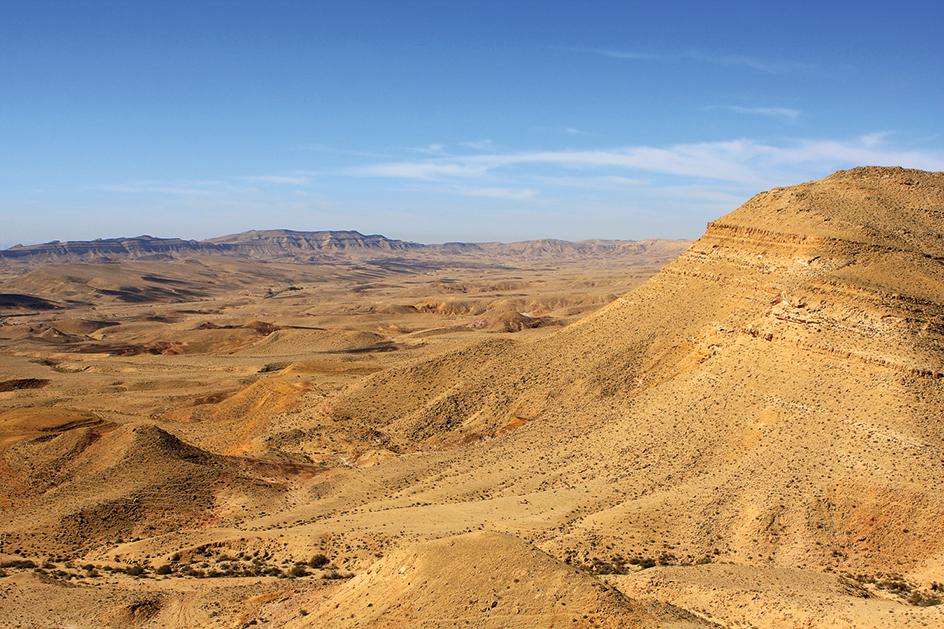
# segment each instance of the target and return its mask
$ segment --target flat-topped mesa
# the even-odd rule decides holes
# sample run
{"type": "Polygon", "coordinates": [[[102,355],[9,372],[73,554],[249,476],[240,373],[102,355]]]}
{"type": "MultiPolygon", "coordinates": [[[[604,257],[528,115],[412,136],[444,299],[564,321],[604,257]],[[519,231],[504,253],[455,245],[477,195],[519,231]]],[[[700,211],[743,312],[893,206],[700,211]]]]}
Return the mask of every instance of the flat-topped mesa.
{"type": "Polygon", "coordinates": [[[386,251],[397,251],[404,252],[424,248],[421,244],[390,239],[380,235],[363,235],[356,231],[324,231],[306,232],[287,230],[255,230],[223,237],[210,239],[205,242],[218,246],[225,252],[247,255],[279,256],[288,257],[301,254],[330,254],[338,252],[364,251],[369,252],[386,251]]]}
{"type": "Polygon", "coordinates": [[[193,240],[185,240],[174,238],[156,238],[146,235],[136,237],[124,238],[98,239],[91,241],[54,242],[27,246],[18,245],[9,249],[0,251],[0,262],[44,264],[55,263],[98,263],[132,259],[169,259],[173,257],[217,254],[219,249],[213,245],[193,240]]]}
{"type": "Polygon", "coordinates": [[[531,260],[536,259],[573,260],[631,258],[647,258],[656,263],[663,263],[679,254],[691,242],[682,240],[645,240],[641,241],[587,240],[576,242],[553,240],[526,241],[511,243],[452,243],[428,245],[388,238],[378,234],[364,235],[355,231],[321,231],[255,230],[201,241],[146,236],[89,241],[54,242],[0,250],[0,265],[40,266],[70,263],[84,264],[139,261],[171,261],[203,256],[231,257],[263,261],[306,264],[348,262],[373,264],[381,260],[396,263],[426,263],[448,259],[492,264],[503,259],[531,260]]]}

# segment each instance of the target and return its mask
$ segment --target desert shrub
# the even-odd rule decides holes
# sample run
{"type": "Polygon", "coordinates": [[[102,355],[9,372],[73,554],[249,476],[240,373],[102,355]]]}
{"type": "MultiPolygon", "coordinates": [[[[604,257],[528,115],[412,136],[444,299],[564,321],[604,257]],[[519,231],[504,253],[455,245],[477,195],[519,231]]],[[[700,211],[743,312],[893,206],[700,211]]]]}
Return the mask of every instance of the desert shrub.
{"type": "Polygon", "coordinates": [[[322,575],[322,579],[328,580],[343,579],[351,578],[354,575],[350,573],[344,573],[333,569],[326,572],[322,575]]]}
{"type": "Polygon", "coordinates": [[[891,578],[880,582],[876,584],[879,588],[898,593],[905,593],[911,591],[911,586],[904,580],[895,578],[891,578]]]}
{"type": "Polygon", "coordinates": [[[673,553],[664,552],[660,554],[658,560],[658,564],[662,566],[673,565],[671,564],[677,563],[677,559],[673,553]]]}
{"type": "Polygon", "coordinates": [[[308,565],[313,568],[321,568],[329,563],[329,559],[323,554],[320,553],[313,556],[308,565]]]}
{"type": "Polygon", "coordinates": [[[131,565],[125,569],[125,573],[132,576],[140,576],[145,572],[144,568],[138,565],[131,565]]]}
{"type": "Polygon", "coordinates": [[[161,575],[167,575],[172,573],[172,568],[169,564],[165,564],[158,567],[155,571],[156,574],[161,575]]]}
{"type": "Polygon", "coordinates": [[[940,605],[942,603],[942,599],[935,596],[921,593],[922,592],[915,591],[908,597],[907,601],[913,605],[923,607],[940,605]]]}
{"type": "Polygon", "coordinates": [[[295,564],[289,571],[289,576],[294,578],[306,576],[308,573],[306,564],[295,564]]]}

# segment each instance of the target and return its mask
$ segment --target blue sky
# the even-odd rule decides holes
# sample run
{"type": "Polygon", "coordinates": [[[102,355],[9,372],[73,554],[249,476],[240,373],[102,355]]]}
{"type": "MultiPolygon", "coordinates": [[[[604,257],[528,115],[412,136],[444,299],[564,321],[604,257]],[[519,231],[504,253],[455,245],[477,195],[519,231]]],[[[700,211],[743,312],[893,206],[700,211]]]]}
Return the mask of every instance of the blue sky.
{"type": "Polygon", "coordinates": [[[253,229],[350,229],[418,242],[607,238],[698,238],[708,223],[763,190],[818,179],[840,169],[869,164],[944,171],[944,1],[901,2],[551,1],[326,1],[317,2],[0,0],[0,246],[140,235],[202,239],[253,229]]]}

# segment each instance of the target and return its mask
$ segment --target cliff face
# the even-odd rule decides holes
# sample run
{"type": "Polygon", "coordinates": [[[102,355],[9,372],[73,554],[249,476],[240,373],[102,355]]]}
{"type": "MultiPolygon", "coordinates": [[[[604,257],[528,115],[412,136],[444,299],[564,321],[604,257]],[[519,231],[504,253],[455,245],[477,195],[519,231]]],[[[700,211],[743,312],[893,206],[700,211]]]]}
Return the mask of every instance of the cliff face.
{"type": "Polygon", "coordinates": [[[944,404],[944,173],[863,167],[799,186],[761,193],[734,212],[710,224],[706,234],[650,281],[592,316],[540,342],[527,345],[490,344],[399,371],[379,373],[333,406],[336,415],[382,427],[405,447],[447,445],[478,435],[498,435],[518,417],[533,421],[505,437],[507,457],[541,442],[547,452],[533,469],[555,470],[547,486],[587,486],[587,515],[578,530],[547,544],[564,549],[592,531],[619,547],[638,545],[638,522],[657,523],[665,539],[694,557],[716,548],[740,561],[869,570],[942,570],[944,555],[944,434],[939,412],[944,404]],[[378,399],[397,411],[387,416],[378,399]]]}
{"type": "Polygon", "coordinates": [[[666,260],[676,257],[690,242],[674,240],[616,241],[591,240],[578,242],[554,240],[527,241],[512,243],[448,243],[441,245],[427,245],[392,239],[379,235],[364,235],[354,231],[328,231],[304,232],[285,230],[262,230],[241,233],[202,241],[155,238],[148,236],[87,241],[57,242],[27,246],[17,246],[0,252],[0,264],[38,266],[74,263],[91,264],[136,261],[162,261],[179,260],[200,256],[240,257],[254,260],[299,263],[353,261],[399,260],[407,263],[468,258],[523,259],[547,258],[562,259],[607,258],[623,256],[645,256],[666,260]]]}
{"type": "Polygon", "coordinates": [[[38,245],[24,246],[18,245],[9,249],[0,251],[0,263],[17,263],[33,265],[72,263],[102,263],[123,260],[145,259],[150,260],[167,260],[196,255],[211,255],[220,251],[218,247],[191,240],[153,238],[147,235],[133,238],[99,239],[93,241],[53,242],[38,245]]]}
{"type": "Polygon", "coordinates": [[[286,230],[252,231],[203,241],[155,238],[146,235],[135,238],[101,239],[92,241],[56,242],[24,247],[18,246],[0,252],[0,262],[40,265],[53,264],[118,262],[136,260],[154,261],[180,259],[204,255],[250,257],[263,260],[308,261],[358,253],[404,252],[423,247],[415,243],[393,240],[377,235],[367,236],[351,231],[297,232],[286,230]]]}

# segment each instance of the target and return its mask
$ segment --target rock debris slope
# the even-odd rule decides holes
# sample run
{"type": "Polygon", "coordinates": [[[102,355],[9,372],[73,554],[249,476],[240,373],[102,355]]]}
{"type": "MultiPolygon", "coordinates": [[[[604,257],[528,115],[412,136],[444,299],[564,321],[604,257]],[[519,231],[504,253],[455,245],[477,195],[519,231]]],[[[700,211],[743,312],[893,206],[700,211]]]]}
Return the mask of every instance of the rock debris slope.
{"type": "MultiPolygon", "coordinates": [[[[335,419],[373,430],[394,449],[447,448],[484,439],[488,442],[454,464],[451,474],[474,474],[480,485],[494,481],[489,496],[568,494],[573,517],[555,529],[533,533],[551,553],[581,562],[603,553],[666,555],[670,560],[726,560],[740,563],[872,572],[895,571],[944,581],[944,445],[941,416],[944,400],[944,174],[900,169],[858,168],[806,184],[763,192],[732,213],[710,224],[705,235],[649,282],[586,319],[534,344],[493,341],[430,361],[372,375],[327,409],[335,419]]],[[[429,496],[439,495],[444,483],[430,480],[429,496]]]]}

